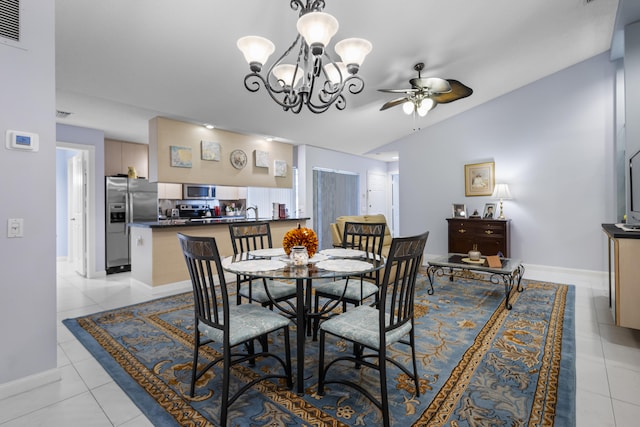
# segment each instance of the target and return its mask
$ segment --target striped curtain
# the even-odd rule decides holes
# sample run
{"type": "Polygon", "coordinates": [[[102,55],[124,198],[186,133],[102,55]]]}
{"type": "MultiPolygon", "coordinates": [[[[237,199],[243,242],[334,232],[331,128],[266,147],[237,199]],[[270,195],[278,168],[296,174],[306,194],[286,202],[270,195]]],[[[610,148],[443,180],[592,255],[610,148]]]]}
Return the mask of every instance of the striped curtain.
{"type": "Polygon", "coordinates": [[[314,199],[313,212],[313,227],[318,237],[320,249],[332,248],[332,240],[330,226],[338,216],[359,214],[359,175],[352,173],[339,171],[319,169],[314,168],[313,173],[313,195],[314,199]]]}

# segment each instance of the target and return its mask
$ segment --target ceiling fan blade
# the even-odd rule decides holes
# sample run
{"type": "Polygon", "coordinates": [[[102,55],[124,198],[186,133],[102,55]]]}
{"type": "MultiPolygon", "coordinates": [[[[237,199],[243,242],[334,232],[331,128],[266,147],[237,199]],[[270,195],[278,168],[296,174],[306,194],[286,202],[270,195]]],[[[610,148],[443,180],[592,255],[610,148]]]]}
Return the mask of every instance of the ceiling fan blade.
{"type": "Polygon", "coordinates": [[[379,89],[377,90],[381,92],[392,93],[405,93],[410,94],[414,93],[418,91],[418,89],[412,88],[408,88],[406,89],[379,89]]]}
{"type": "Polygon", "coordinates": [[[433,93],[446,93],[451,91],[451,87],[449,82],[444,79],[431,77],[429,78],[414,78],[410,80],[411,85],[418,88],[427,88],[433,93]]]}
{"type": "Polygon", "coordinates": [[[472,89],[460,82],[456,80],[449,79],[447,80],[451,87],[451,91],[447,93],[433,94],[435,95],[430,96],[439,103],[449,103],[469,96],[473,93],[472,89]]]}
{"type": "Polygon", "coordinates": [[[398,98],[387,102],[380,108],[380,112],[387,109],[404,103],[410,100],[406,97],[401,97],[403,98],[398,98]]]}

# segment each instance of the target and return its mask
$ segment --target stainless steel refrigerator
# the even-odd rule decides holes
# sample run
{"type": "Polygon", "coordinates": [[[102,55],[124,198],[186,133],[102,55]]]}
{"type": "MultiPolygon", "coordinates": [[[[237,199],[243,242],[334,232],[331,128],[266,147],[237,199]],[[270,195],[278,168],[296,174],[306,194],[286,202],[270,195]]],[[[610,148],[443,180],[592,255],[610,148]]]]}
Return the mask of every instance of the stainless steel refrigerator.
{"type": "Polygon", "coordinates": [[[131,270],[130,251],[130,235],[127,224],[133,222],[157,221],[158,215],[158,196],[157,183],[151,183],[145,179],[130,179],[126,177],[106,177],[105,189],[106,199],[106,235],[105,239],[106,249],[106,270],[107,274],[131,270]]]}

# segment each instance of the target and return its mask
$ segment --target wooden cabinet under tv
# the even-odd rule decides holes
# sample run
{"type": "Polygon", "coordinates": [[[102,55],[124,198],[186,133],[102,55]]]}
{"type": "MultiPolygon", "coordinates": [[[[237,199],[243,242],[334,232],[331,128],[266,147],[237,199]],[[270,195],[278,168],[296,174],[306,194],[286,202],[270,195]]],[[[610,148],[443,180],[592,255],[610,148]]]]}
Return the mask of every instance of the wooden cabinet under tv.
{"type": "Polygon", "coordinates": [[[501,252],[504,257],[510,257],[510,220],[465,218],[448,218],[448,253],[466,253],[473,249],[475,244],[482,255],[495,255],[501,252]]]}

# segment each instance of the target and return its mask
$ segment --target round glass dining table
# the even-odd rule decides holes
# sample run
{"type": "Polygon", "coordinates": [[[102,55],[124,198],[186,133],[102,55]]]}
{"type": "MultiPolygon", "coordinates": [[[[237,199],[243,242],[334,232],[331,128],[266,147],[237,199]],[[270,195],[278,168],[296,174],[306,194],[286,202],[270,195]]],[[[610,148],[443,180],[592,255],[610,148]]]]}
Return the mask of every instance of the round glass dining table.
{"type": "MultiPolygon", "coordinates": [[[[373,254],[357,250],[336,248],[323,250],[313,256],[307,264],[299,266],[292,263],[285,254],[284,249],[280,248],[268,248],[242,253],[225,258],[222,263],[223,269],[228,272],[259,279],[279,279],[292,282],[292,286],[296,286],[296,303],[278,302],[271,298],[273,305],[294,321],[297,327],[297,337],[296,341],[297,363],[296,385],[298,394],[304,394],[304,381],[305,345],[306,335],[310,334],[311,322],[313,318],[325,315],[342,302],[338,301],[321,311],[315,312],[311,302],[312,298],[313,281],[321,279],[334,280],[345,277],[361,277],[384,267],[386,259],[373,254]]],[[[266,291],[269,296],[268,286],[266,291]]]]}

